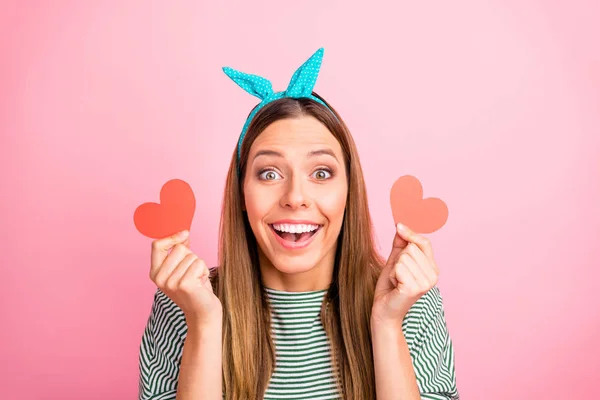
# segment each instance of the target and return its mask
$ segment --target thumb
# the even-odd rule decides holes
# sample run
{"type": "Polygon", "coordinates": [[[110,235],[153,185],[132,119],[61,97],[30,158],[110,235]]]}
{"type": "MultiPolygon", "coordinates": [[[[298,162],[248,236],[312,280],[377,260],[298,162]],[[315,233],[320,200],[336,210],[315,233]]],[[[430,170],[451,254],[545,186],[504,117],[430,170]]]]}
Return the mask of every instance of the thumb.
{"type": "Polygon", "coordinates": [[[212,293],[214,294],[213,285],[212,287],[211,273],[210,268],[206,267],[203,272],[200,278],[202,282],[204,287],[212,293]]]}
{"type": "Polygon", "coordinates": [[[389,269],[396,263],[402,250],[407,246],[409,242],[404,239],[399,233],[398,224],[396,230],[393,241],[391,251],[388,258],[385,268],[389,269]]]}
{"type": "MultiPolygon", "coordinates": [[[[405,248],[408,244],[409,243],[403,236],[404,232],[401,227],[402,226],[401,224],[397,224],[392,246],[392,253],[398,249],[401,250],[405,248]]],[[[390,254],[390,258],[391,256],[393,254],[390,254]]]]}
{"type": "Polygon", "coordinates": [[[399,255],[402,249],[397,247],[392,249],[390,255],[385,265],[381,271],[378,278],[375,289],[375,293],[383,292],[387,292],[394,287],[389,277],[399,257],[399,255]]]}
{"type": "Polygon", "coordinates": [[[401,253],[403,249],[407,246],[409,242],[404,239],[400,234],[400,229],[398,225],[396,225],[396,230],[393,241],[391,251],[385,266],[384,267],[381,272],[380,277],[376,285],[376,292],[383,289],[387,290],[391,289],[395,287],[390,280],[389,276],[394,266],[398,260],[401,253]]]}

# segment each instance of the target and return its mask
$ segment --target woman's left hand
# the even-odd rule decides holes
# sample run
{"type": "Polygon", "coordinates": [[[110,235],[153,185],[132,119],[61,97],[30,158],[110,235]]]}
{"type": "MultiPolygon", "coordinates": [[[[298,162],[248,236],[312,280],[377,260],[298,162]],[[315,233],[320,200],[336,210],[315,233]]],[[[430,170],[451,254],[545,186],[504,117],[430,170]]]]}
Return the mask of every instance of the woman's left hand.
{"type": "Polygon", "coordinates": [[[383,323],[401,324],[408,311],[419,298],[437,284],[439,272],[438,268],[434,260],[432,247],[429,239],[413,232],[402,224],[398,224],[390,256],[379,277],[376,285],[371,320],[374,324],[383,323]]]}

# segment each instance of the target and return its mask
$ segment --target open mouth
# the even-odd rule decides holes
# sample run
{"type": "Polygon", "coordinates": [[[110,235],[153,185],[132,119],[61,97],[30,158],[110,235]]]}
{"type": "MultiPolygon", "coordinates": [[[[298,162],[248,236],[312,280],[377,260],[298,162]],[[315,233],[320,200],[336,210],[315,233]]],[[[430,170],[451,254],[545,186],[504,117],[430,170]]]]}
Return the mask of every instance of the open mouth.
{"type": "Polygon", "coordinates": [[[286,229],[278,225],[269,224],[270,228],[274,231],[275,234],[284,240],[288,242],[296,243],[300,243],[305,242],[309,240],[321,229],[322,225],[303,226],[302,228],[296,228],[297,232],[290,232],[283,229],[286,229]]]}

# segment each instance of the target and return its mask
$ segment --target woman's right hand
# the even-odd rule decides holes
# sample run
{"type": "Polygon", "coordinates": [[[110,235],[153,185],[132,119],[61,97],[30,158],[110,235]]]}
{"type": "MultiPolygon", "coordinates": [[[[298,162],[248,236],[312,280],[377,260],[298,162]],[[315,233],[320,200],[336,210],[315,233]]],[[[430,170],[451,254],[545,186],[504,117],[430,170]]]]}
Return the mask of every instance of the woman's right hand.
{"type": "Polygon", "coordinates": [[[172,236],[152,241],[150,278],[171,300],[179,306],[185,315],[187,323],[201,324],[220,323],[222,316],[222,307],[218,298],[214,295],[209,277],[209,271],[204,261],[189,249],[189,231],[182,231],[172,236]]]}

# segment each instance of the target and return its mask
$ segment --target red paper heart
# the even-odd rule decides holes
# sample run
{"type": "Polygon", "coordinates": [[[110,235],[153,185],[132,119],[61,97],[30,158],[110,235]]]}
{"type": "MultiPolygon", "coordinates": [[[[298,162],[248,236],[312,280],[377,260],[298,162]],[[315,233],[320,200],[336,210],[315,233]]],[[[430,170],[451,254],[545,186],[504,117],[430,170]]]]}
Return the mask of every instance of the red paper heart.
{"type": "Polygon", "coordinates": [[[148,202],[138,206],[134,213],[134,223],[138,231],[149,238],[157,239],[166,237],[174,234],[180,231],[190,229],[195,209],[196,202],[194,194],[189,184],[182,180],[177,179],[173,179],[164,184],[160,192],[160,204],[148,202]]]}
{"type": "Polygon", "coordinates": [[[417,178],[409,175],[405,175],[398,179],[392,186],[390,198],[393,216],[395,223],[401,223],[418,233],[431,233],[441,228],[446,222],[448,218],[448,209],[445,203],[439,198],[429,198],[423,199],[423,189],[421,184],[417,178]]]}

